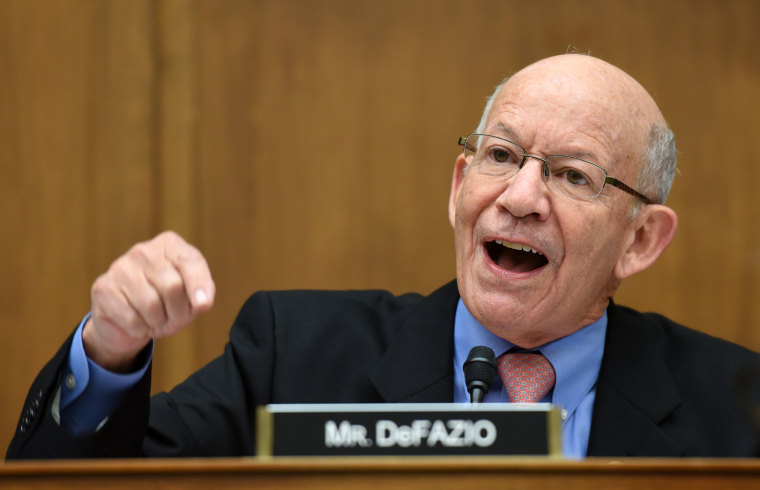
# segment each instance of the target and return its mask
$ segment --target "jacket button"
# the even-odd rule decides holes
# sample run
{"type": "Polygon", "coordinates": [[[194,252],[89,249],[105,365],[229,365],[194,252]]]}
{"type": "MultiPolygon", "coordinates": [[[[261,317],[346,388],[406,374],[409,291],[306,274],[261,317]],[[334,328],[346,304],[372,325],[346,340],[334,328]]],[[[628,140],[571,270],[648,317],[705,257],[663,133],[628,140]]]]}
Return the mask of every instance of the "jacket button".
{"type": "Polygon", "coordinates": [[[76,380],[75,376],[71,373],[69,373],[65,378],[65,383],[66,387],[70,390],[74,390],[76,387],[76,380]]]}

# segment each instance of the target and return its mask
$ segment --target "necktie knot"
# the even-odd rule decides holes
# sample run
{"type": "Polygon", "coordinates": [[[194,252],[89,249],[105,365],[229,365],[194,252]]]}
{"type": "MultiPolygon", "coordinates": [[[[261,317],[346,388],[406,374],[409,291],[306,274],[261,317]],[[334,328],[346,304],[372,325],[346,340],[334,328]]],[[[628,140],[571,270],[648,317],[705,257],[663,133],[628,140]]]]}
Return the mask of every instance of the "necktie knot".
{"type": "Polygon", "coordinates": [[[556,374],[550,362],[540,352],[509,352],[500,356],[497,360],[498,371],[511,402],[518,403],[539,403],[554,386],[556,374]]]}

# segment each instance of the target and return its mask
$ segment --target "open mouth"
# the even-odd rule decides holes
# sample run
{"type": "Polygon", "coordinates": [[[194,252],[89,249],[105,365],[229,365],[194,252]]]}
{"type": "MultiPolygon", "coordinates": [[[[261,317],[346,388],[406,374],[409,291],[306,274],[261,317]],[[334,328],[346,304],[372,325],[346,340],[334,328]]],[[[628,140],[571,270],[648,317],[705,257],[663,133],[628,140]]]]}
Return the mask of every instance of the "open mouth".
{"type": "Polygon", "coordinates": [[[544,255],[525,245],[510,242],[503,240],[496,240],[485,243],[485,249],[492,261],[501,268],[510,272],[514,272],[519,273],[532,271],[546,265],[548,261],[544,255]]]}

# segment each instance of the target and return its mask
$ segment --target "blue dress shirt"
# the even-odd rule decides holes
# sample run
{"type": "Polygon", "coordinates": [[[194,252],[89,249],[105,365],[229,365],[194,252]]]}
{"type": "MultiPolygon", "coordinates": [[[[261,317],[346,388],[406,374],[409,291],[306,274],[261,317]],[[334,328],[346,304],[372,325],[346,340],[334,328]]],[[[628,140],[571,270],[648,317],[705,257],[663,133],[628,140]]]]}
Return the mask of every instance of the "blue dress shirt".
{"type": "MultiPolygon", "coordinates": [[[[582,458],[586,455],[597,381],[603,354],[607,323],[607,311],[595,322],[567,336],[534,349],[541,352],[552,364],[556,373],[555,388],[541,401],[552,403],[561,407],[563,416],[562,429],[563,456],[571,458],[582,458]]],[[[454,334],[454,402],[466,403],[470,401],[462,367],[472,347],[483,345],[492,348],[497,357],[511,348],[513,344],[497,336],[481,325],[470,313],[460,298],[455,317],[454,334]]],[[[495,376],[493,384],[484,397],[484,402],[510,402],[499,376],[495,376]]]]}

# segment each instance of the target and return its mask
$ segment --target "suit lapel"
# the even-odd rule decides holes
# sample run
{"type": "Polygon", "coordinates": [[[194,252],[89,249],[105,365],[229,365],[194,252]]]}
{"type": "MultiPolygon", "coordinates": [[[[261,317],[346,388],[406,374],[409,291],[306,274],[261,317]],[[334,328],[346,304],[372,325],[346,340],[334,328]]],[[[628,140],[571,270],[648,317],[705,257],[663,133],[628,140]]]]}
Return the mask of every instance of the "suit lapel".
{"type": "Polygon", "coordinates": [[[598,381],[588,449],[588,456],[634,456],[638,455],[659,456],[681,456],[685,451],[664,429],[664,422],[678,407],[681,402],[676,386],[662,352],[664,341],[659,331],[626,310],[612,304],[608,312],[608,325],[604,356],[598,381]]]}
{"type": "Polygon", "coordinates": [[[453,327],[458,295],[456,282],[451,282],[402,312],[399,317],[396,333],[384,356],[380,360],[371,375],[371,380],[384,402],[396,403],[403,402],[451,402],[453,398],[453,327]]]}

